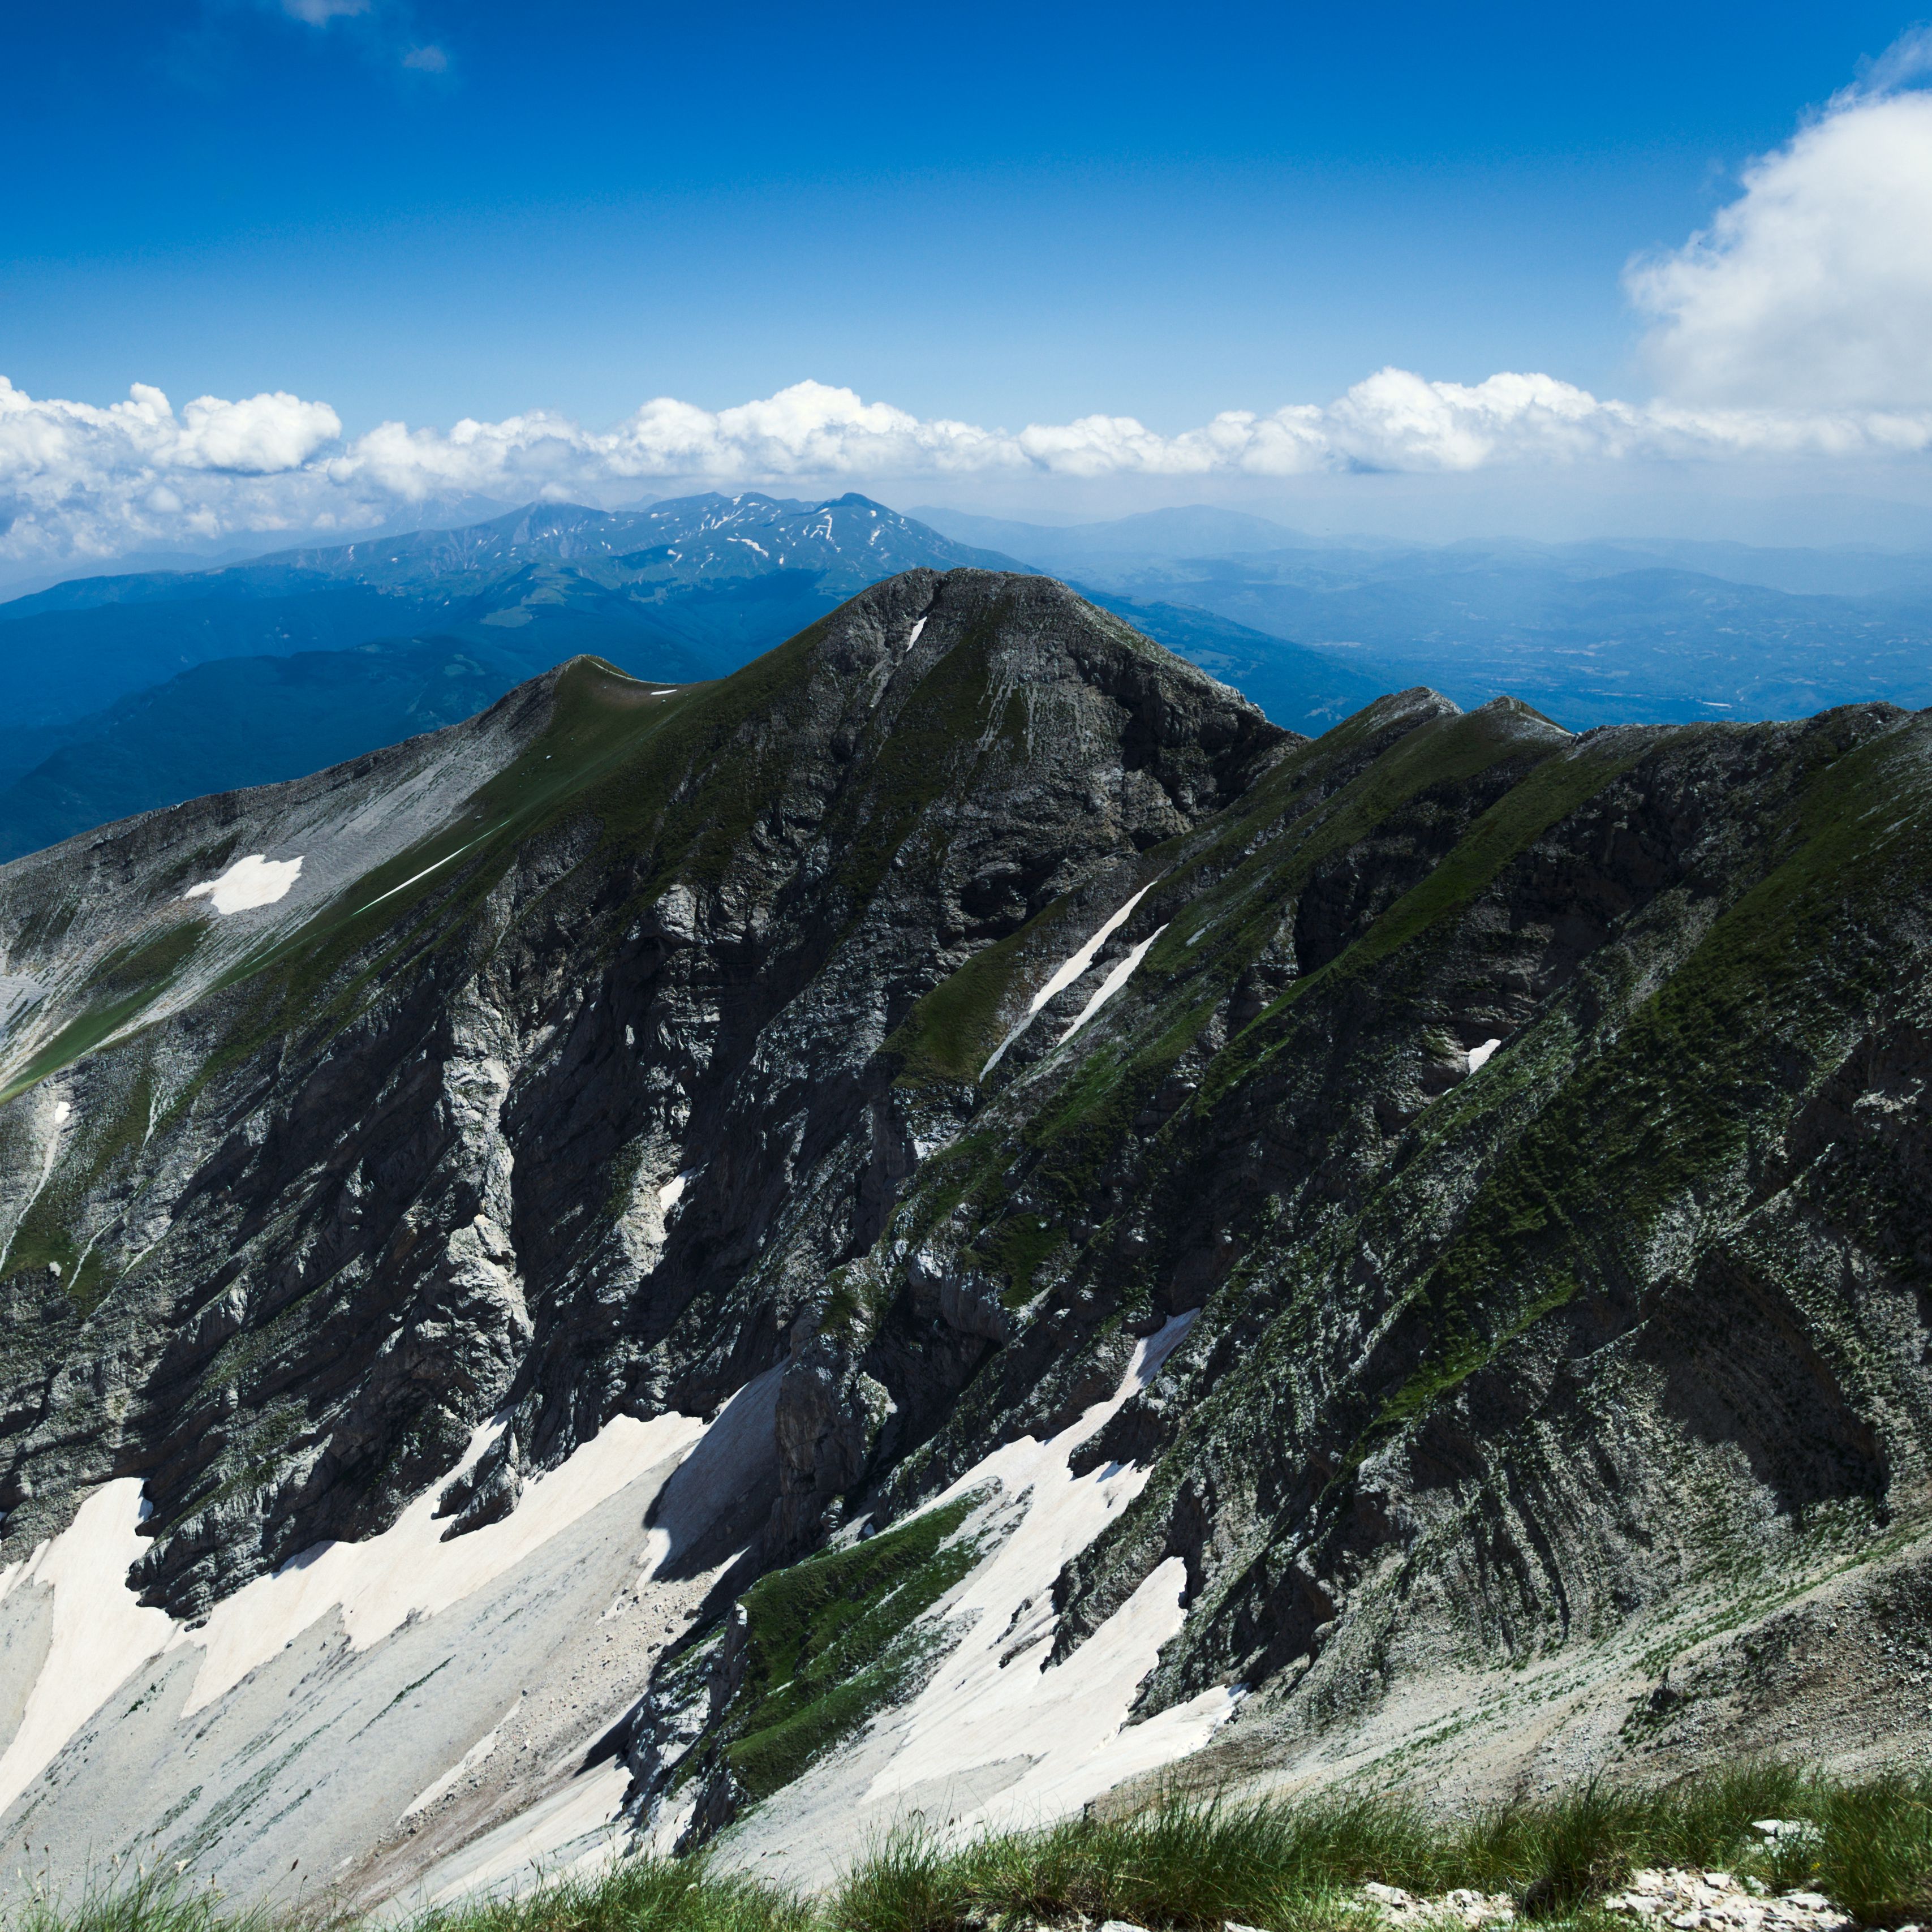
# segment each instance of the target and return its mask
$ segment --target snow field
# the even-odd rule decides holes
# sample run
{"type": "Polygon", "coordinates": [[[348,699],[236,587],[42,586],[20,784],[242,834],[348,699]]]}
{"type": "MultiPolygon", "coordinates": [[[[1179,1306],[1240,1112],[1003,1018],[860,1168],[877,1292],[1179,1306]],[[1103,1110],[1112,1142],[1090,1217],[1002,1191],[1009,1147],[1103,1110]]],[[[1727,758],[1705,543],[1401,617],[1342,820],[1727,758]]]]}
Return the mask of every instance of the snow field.
{"type": "Polygon", "coordinates": [[[301,855],[286,861],[271,860],[257,852],[237,860],[218,878],[190,886],[182,896],[183,899],[210,898],[218,914],[224,916],[278,902],[286,896],[299,876],[304,861],[301,855]]]}
{"type": "MultiPolygon", "coordinates": [[[[673,1414],[646,1422],[620,1415],[560,1466],[532,1480],[509,1516],[446,1544],[434,1510],[451,1476],[440,1478],[414,1499],[388,1530],[364,1542],[319,1544],[220,1603],[202,1626],[190,1630],[161,1610],[142,1607],[128,1585],[128,1571],[148,1546],[137,1531],[148,1511],[138,1478],[112,1480],[90,1493],[66,1530],[0,1574],[0,1598],[34,1586],[52,1592],[51,1648],[28,1695],[21,1724],[0,1760],[0,1811],[20,1796],[136,1669],[164,1652],[194,1646],[205,1653],[182,1716],[205,1709],[332,1611],[340,1611],[353,1649],[367,1649],[416,1616],[434,1616],[506,1573],[631,1482],[668,1460],[687,1454],[706,1430],[700,1420],[673,1414]]],[[[470,1468],[501,1432],[496,1423],[477,1430],[460,1469],[470,1468]]]]}
{"type": "Polygon", "coordinates": [[[20,1726],[0,1760],[0,1812],[11,1804],[128,1676],[167,1645],[177,1628],[166,1611],[142,1607],[126,1584],[128,1570],[147,1547],[137,1528],[148,1512],[138,1477],[105,1483],[86,1498],[66,1531],[38,1546],[28,1558],[0,1570],[0,1598],[35,1586],[53,1592],[50,1652],[28,1693],[20,1726]]]}
{"type": "Polygon", "coordinates": [[[443,1487],[472,1465],[500,1432],[500,1424],[478,1429],[462,1465],[418,1495],[388,1531],[363,1542],[319,1544],[221,1602],[201,1629],[176,1640],[200,1643],[207,1652],[183,1715],[202,1709],[331,1610],[340,1606],[353,1648],[368,1648],[415,1614],[433,1616],[502,1574],[626,1484],[667,1458],[688,1452],[705,1430],[701,1420],[672,1413],[646,1422],[618,1415],[562,1464],[530,1481],[509,1516],[448,1543],[440,1540],[447,1524],[433,1514],[443,1487]]]}
{"type": "Polygon", "coordinates": [[[1178,1557],[1159,1564],[1117,1613],[1062,1664],[1046,1667],[1057,1624],[1051,1587],[1066,1562],[1087,1547],[1142,1489],[1149,1472],[1111,1463],[1076,1478],[1069,1466],[1072,1453],[1155,1376],[1193,1322],[1190,1312],[1140,1343],[1116,1393],[1048,1442],[1026,1438],[995,1450],[926,1507],[934,1509],[995,1480],[1006,1495],[1028,1499],[1022,1522],[964,1585],[948,1610],[949,1624],[964,1631],[922,1692],[890,1724],[895,1735],[891,1757],[856,1799],[866,1806],[890,1802],[932,1780],[966,1781],[974,1772],[1025,1756],[1032,1763],[1016,1782],[954,1816],[958,1830],[1063,1816],[1130,1775],[1169,1762],[1204,1744],[1235,1707],[1238,1692],[1219,1688],[1132,1727],[1126,1722],[1136,1696],[1165,1644],[1182,1628],[1185,1566],[1178,1557]]]}

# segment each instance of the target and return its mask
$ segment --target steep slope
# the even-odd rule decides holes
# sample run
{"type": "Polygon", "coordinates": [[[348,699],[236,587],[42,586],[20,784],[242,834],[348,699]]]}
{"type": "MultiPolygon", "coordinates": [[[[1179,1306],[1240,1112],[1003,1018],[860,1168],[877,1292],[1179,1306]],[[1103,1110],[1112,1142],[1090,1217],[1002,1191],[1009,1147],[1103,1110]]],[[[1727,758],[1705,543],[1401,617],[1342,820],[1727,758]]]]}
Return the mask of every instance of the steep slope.
{"type": "Polygon", "coordinates": [[[895,578],[724,682],[664,691],[578,662],[462,726],[294,785],[178,807],[0,868],[9,1008],[0,1124],[10,1326],[0,1438],[0,1802],[67,1867],[159,1832],[169,1856],[256,1894],[301,1866],[345,1898],[433,1897],[586,1853],[622,1802],[644,1834],[810,1877],[907,1806],[959,1819],[1051,1814],[1180,1760],[1214,1780],[1657,1767],[1779,1741],[1851,1762],[1900,1750],[1916,1720],[1876,1660],[1932,1596],[1927,973],[1932,717],[1867,706],[1796,724],[1567,732],[1510,700],[1466,714],[1427,690],[1384,699],[1310,742],[1051,582],[964,570],[895,578]]]}
{"type": "MultiPolygon", "coordinates": [[[[537,1472],[580,1469],[623,1418],[665,1425],[610,1478],[614,1496],[692,1438],[678,1428],[783,1361],[831,1266],[868,1246],[916,1152],[891,1106],[884,1036],[950,970],[1083,880],[1218,810],[1284,741],[1250,706],[1047,581],[965,572],[896,578],[725,684],[662,693],[580,662],[461,728],[292,786],[204,801],[112,828],[0,870],[0,921],[16,1001],[0,1064],[19,1095],[6,1111],[6,1552],[24,1557],[89,1497],[75,1549],[123,1550],[146,1604],[122,1664],[166,1652],[172,1710],[143,1777],[72,1742],[53,1786],[22,1798],[52,1843],[117,1843],[178,1803],[178,1834],[255,1882],[261,1822],[295,1792],[246,1787],[258,1733],[229,1738],[234,1787],[182,1756],[200,1675],[168,1621],[220,1610],[199,1650],[266,1665],[250,1582],[332,1539],[370,1539],[421,1502],[427,1538],[524,1533],[518,1498],[537,1472]]],[[[716,1534],[797,1544],[813,1528],[781,1498],[768,1393],[763,1452],[716,1534]]],[[[377,1618],[366,1659],[349,1585],[341,1666],[387,1709],[394,1648],[433,1640],[377,1618]]],[[[15,1657],[60,1639],[60,1592],[35,1569],[0,1601],[26,1621],[15,1657]]],[[[12,1790],[64,1742],[58,1702],[16,1736],[12,1790]]],[[[562,1702],[541,1761],[577,1748],[620,1714],[562,1702]]],[[[442,1766],[399,1755],[391,1820],[442,1766]]],[[[778,1401],[782,1436],[807,1427],[805,1384],[778,1401]]],[[[513,1647],[512,1690],[549,1664],[513,1647]]],[[[223,1710],[262,1709],[245,1682],[223,1710]]],[[[316,1777],[320,1745],[289,1777],[316,1777]]]]}
{"type": "Polygon", "coordinates": [[[630,1747],[649,1816],[690,1842],[762,1801],[727,1843],[766,1870],[782,1846],[812,1876],[908,1804],[970,1821],[1070,1802],[1209,1736],[1194,1775],[1271,1781],[1358,1769],[1472,1787],[1620,1762],[1664,1768],[1729,1750],[1816,1750],[1852,1762],[1915,1750],[1914,1648],[1932,1597],[1927,1009],[1932,718],[1869,706],[1792,726],[1568,734],[1507,703],[1471,715],[1414,693],[1291,753],[1220,820],[1148,854],[1135,874],[986,952],[922,1003],[893,1037],[901,1097],[929,1152],[869,1255],[842,1274],[820,1337],[825,1377],[884,1423],[872,1451],[818,1475],[828,1531],[872,1538],[777,1595],[762,1583],[701,1652],[731,1696],[694,1705],[690,1664],[665,1665],[630,1747]],[[862,1634],[904,1591],[885,1551],[926,1523],[959,1552],[911,1651],[862,1634]],[[934,1358],[933,1325],[980,1338],[972,1359],[934,1358]],[[1078,938],[1106,935],[1084,973],[1051,972],[1078,938]],[[1084,1741],[1066,1715],[1122,1699],[1084,1741]],[[1165,1364],[1152,1381],[1132,1338],[1153,1335],[1165,1364]],[[1029,1561],[1006,1557],[1046,1515],[1029,1561]],[[844,1683],[878,1686],[855,1713],[844,1683]]]}

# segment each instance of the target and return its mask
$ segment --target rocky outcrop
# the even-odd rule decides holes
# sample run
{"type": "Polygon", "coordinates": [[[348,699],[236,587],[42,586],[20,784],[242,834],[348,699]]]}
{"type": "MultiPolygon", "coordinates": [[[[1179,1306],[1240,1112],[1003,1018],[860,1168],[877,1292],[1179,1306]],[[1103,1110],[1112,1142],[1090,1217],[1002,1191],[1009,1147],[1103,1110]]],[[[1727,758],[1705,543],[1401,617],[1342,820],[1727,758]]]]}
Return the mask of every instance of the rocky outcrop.
{"type": "MultiPolygon", "coordinates": [[[[388,872],[419,871],[373,919],[351,905],[390,883],[381,871],[316,904],[255,971],[235,970],[238,937],[288,923],[280,906],[211,916],[178,898],[216,826],[224,857],[255,838],[248,801],[212,800],[89,836],[86,884],[68,848],[10,868],[9,970],[56,978],[83,927],[96,956],[186,932],[226,967],[186,992],[170,981],[103,1046],[25,1094],[11,1108],[14,1197],[59,1198],[58,1277],[16,1270],[8,1289],[24,1313],[12,1364],[10,1534],[30,1546],[91,1484],[138,1472],[154,1510],[141,1580],[154,1600],[189,1614],[314,1541],[369,1534],[460,1456],[476,1426],[507,1406],[512,1425],[446,1502],[454,1534],[511,1509],[522,1472],[556,1462],[615,1412],[705,1411],[790,1352],[779,1405],[788,1486],[776,1528],[788,1547],[812,1541],[824,1502],[859,1477],[876,1429],[864,1400],[825,1406],[830,1348],[810,1335],[825,1273],[868,1246],[915,1157],[879,1048],[902,1014],[974,950],[1012,931],[1097,868],[1121,865],[1236,796],[1285,740],[1250,706],[1047,581],[967,572],[896,578],[732,682],[664,698],[584,662],[536,694],[545,716],[502,737],[502,755],[388,872]]],[[[304,783],[333,802],[302,833],[313,876],[369,802],[340,774],[304,783]]]]}

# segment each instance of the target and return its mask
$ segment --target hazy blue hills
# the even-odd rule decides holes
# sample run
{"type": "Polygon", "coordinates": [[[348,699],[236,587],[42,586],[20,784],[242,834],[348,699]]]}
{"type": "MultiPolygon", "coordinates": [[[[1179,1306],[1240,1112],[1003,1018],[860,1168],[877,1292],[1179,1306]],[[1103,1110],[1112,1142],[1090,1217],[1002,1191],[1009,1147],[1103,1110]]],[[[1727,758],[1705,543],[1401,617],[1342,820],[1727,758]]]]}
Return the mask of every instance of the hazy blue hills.
{"type": "Polygon", "coordinates": [[[1932,555],[1871,550],[1758,549],[1738,544],[1658,539],[1552,545],[1511,541],[1431,546],[1317,540],[1261,519],[1199,506],[1089,525],[1050,528],[928,510],[935,526],[956,537],[998,540],[1017,556],[1090,591],[1208,611],[1353,667],[1379,688],[1426,683],[1472,706],[1505,693],[1522,697],[1574,728],[1612,722],[1801,716],[1839,704],[1879,698],[1915,708],[1932,704],[1932,555]]]}
{"type": "MultiPolygon", "coordinates": [[[[207,793],[294,777],[470,715],[523,680],[579,653],[599,656],[635,676],[677,685],[727,675],[877,580],[914,567],[1010,566],[1008,559],[947,537],[858,495],[810,504],[752,494],[700,496],[620,512],[539,504],[478,524],[280,553],[211,571],[129,573],[78,580],[0,605],[0,688],[14,725],[0,747],[0,860],[123,816],[207,793]]],[[[1213,613],[1100,592],[1100,599],[1143,631],[1250,694],[1282,724],[1318,733],[1382,688],[1358,669],[1213,613]]]]}
{"type": "Polygon", "coordinates": [[[816,503],[751,494],[699,495],[617,512],[542,503],[473,522],[286,550],[206,570],[135,572],[73,580],[0,604],[0,692],[13,727],[0,745],[0,859],[116,818],[208,792],[291,778],[452,721],[570,656],[589,653],[657,682],[681,685],[727,675],[875,582],[913,568],[1028,567],[1055,575],[1252,698],[1279,724],[1316,736],[1382,692],[1426,684],[1470,706],[1511,693],[1575,730],[1601,723],[1796,716],[1873,697],[1917,708],[1932,703],[1932,556],[1867,550],[1777,550],[1669,539],[1550,546],[1514,541],[1433,546],[1316,538],[1247,514],[1197,505],[1060,528],[933,510],[922,521],[854,494],[816,503]]]}
{"type": "Polygon", "coordinates": [[[908,568],[1006,564],[857,496],[817,504],[710,494],[630,512],[608,512],[572,505],[536,505],[465,528],[387,536],[332,548],[292,550],[218,570],[84,578],[0,605],[0,622],[28,628],[1,632],[0,688],[18,724],[46,726],[93,713],[112,699],[212,658],[351,646],[382,638],[434,634],[507,646],[534,670],[580,652],[594,652],[638,675],[668,679],[721,674],[823,614],[868,584],[908,568]]]}
{"type": "Polygon", "coordinates": [[[116,702],[0,793],[0,858],[14,858],[91,827],[164,804],[299,776],[459,721],[484,709],[524,674],[513,653],[451,639],[432,638],[332,652],[308,651],[210,662],[116,702]]]}
{"type": "Polygon", "coordinates": [[[1243,692],[1278,724],[1316,736],[1389,688],[1388,680],[1339,655],[1311,650],[1198,608],[1126,598],[1087,586],[1082,591],[1091,601],[1126,619],[1135,628],[1243,692]]]}

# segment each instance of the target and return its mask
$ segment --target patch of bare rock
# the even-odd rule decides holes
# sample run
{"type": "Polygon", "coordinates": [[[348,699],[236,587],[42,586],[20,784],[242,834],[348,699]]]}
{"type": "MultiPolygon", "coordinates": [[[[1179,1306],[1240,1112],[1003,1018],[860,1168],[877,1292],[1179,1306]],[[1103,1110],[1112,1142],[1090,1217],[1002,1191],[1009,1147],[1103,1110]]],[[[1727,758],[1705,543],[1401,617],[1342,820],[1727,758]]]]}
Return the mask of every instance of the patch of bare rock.
{"type": "Polygon", "coordinates": [[[1822,1894],[1802,1889],[1773,1894],[1761,1881],[1721,1871],[1674,1869],[1637,1870],[1624,1890],[1606,1899],[1605,1907],[1678,1932],[1834,1932],[1853,1925],[1854,1921],[1822,1894]]]}

